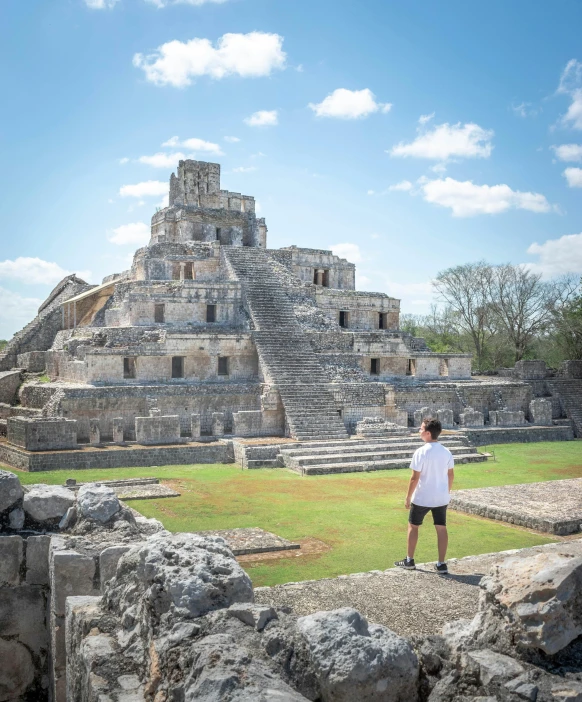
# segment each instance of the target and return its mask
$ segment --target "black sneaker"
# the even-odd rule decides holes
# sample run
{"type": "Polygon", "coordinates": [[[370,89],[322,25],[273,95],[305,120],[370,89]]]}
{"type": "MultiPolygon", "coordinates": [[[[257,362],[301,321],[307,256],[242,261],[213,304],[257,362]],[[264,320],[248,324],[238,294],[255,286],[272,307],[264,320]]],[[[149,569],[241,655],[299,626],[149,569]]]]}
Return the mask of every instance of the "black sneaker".
{"type": "Polygon", "coordinates": [[[405,558],[404,560],[398,561],[393,564],[397,567],[401,567],[405,569],[412,570],[416,569],[415,563],[414,559],[405,558]]]}
{"type": "Polygon", "coordinates": [[[434,569],[435,567],[436,572],[443,575],[448,574],[448,568],[446,563],[441,563],[440,565],[436,564],[435,563],[434,569]]]}

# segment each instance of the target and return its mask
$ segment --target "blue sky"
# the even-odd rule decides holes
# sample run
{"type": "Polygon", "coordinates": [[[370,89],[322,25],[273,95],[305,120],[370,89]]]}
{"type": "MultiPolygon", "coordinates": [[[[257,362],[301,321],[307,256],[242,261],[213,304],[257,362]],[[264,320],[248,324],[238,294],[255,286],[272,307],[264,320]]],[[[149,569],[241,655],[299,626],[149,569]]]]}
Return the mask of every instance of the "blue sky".
{"type": "Polygon", "coordinates": [[[127,268],[134,249],[146,241],[151,214],[162,204],[167,180],[179,155],[222,163],[222,187],[255,196],[269,227],[269,247],[291,245],[333,249],[358,264],[358,288],[387,292],[402,299],[403,312],[424,313],[431,302],[430,279],[446,267],[483,258],[491,262],[527,263],[547,277],[582,272],[582,4],[575,0],[548,3],[544,0],[415,2],[324,0],[27,0],[3,0],[0,9],[3,98],[0,108],[2,250],[0,254],[0,339],[22,327],[59,278],[72,271],[97,284],[104,275],[127,268]]]}

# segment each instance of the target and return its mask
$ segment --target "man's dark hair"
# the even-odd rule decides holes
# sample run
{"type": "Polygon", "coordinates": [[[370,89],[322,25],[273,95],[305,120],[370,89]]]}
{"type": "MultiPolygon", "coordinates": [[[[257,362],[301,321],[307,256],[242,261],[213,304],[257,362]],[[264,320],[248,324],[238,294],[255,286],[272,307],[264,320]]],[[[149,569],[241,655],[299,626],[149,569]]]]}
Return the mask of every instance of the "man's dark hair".
{"type": "Polygon", "coordinates": [[[425,430],[430,432],[432,440],[437,440],[442,431],[442,426],[441,422],[437,419],[433,417],[428,417],[424,419],[425,430]]]}

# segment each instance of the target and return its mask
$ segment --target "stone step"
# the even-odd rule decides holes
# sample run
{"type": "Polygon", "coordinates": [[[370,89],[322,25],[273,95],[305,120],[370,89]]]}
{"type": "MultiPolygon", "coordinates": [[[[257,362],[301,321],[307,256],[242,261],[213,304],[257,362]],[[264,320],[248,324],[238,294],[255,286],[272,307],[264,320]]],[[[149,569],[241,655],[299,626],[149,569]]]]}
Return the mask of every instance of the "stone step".
{"type": "MultiPolygon", "coordinates": [[[[359,441],[351,440],[347,443],[343,441],[339,447],[335,444],[319,445],[319,441],[312,444],[289,448],[285,447],[281,447],[281,454],[285,456],[296,457],[303,456],[307,454],[311,456],[318,455],[326,455],[338,448],[342,451],[353,453],[360,452],[373,452],[409,450],[413,453],[420,446],[415,442],[394,442],[362,443],[361,446],[359,441]]],[[[460,442],[440,442],[453,452],[453,449],[458,450],[469,450],[465,443],[460,442]]]]}
{"type": "MultiPolygon", "coordinates": [[[[364,472],[380,470],[388,470],[409,467],[409,459],[391,459],[373,462],[363,462],[324,464],[296,467],[289,467],[294,471],[306,476],[356,472],[364,472]]],[[[457,463],[478,463],[486,461],[492,454],[486,453],[478,454],[462,454],[456,457],[457,463]]]]}
{"type": "Polygon", "coordinates": [[[276,468],[280,467],[278,459],[265,459],[255,460],[249,459],[251,460],[247,460],[247,469],[266,468],[276,468]]]}
{"type": "MultiPolygon", "coordinates": [[[[402,459],[407,460],[409,464],[415,449],[403,449],[401,450],[382,450],[376,451],[372,450],[355,452],[347,451],[339,453],[335,453],[312,455],[290,456],[285,452],[281,452],[286,465],[290,467],[324,464],[349,463],[364,461],[367,462],[375,462],[393,459],[402,459]]],[[[462,455],[477,455],[477,450],[473,447],[459,447],[450,449],[453,456],[462,455]]]]}

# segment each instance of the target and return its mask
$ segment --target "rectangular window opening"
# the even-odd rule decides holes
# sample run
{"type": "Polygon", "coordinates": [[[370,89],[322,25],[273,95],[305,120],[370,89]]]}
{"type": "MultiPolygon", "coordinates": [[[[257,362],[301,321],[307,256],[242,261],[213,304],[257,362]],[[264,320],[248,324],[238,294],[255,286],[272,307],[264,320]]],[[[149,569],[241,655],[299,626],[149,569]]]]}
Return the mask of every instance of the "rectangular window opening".
{"type": "Polygon", "coordinates": [[[448,359],[440,359],[439,368],[439,375],[442,376],[448,376],[449,374],[449,363],[448,359]]]}
{"type": "Polygon", "coordinates": [[[222,229],[219,227],[217,227],[216,230],[216,240],[219,241],[221,240],[221,235],[222,229]]]}
{"type": "Polygon", "coordinates": [[[406,375],[410,376],[414,376],[416,372],[416,361],[413,359],[408,359],[407,366],[407,370],[406,375]]]}
{"type": "Polygon", "coordinates": [[[339,326],[343,328],[348,328],[349,317],[349,313],[346,311],[340,311],[339,314],[339,326]]]}
{"type": "Polygon", "coordinates": [[[313,278],[313,282],[314,284],[318,284],[318,274],[317,269],[314,269],[313,278]]]}
{"type": "Polygon", "coordinates": [[[206,314],[206,319],[207,323],[212,323],[216,322],[216,305],[214,304],[209,304],[207,305],[206,314]]]}
{"type": "Polygon", "coordinates": [[[189,262],[185,264],[184,273],[184,279],[187,280],[193,280],[194,276],[193,271],[193,262],[189,262]]]}
{"type": "Polygon", "coordinates": [[[322,283],[323,287],[329,287],[329,270],[324,270],[323,275],[322,283]]]}
{"type": "Polygon", "coordinates": [[[184,378],[184,357],[178,356],[172,358],[172,378],[184,378]]]}
{"type": "Polygon", "coordinates": [[[381,329],[387,329],[388,327],[388,314],[386,313],[381,313],[383,312],[379,313],[378,324],[378,328],[381,329]]]}
{"type": "Polygon", "coordinates": [[[136,357],[125,357],[123,360],[123,375],[124,379],[136,379],[136,357]]]}
{"type": "Polygon", "coordinates": [[[380,375],[380,359],[378,358],[372,358],[371,360],[370,371],[371,375],[380,375]]]}
{"type": "Polygon", "coordinates": [[[154,323],[165,323],[165,304],[154,304],[154,323]]]}
{"type": "Polygon", "coordinates": [[[228,357],[218,357],[218,375],[225,376],[229,375],[229,365],[228,361],[229,361],[228,357]]]}

